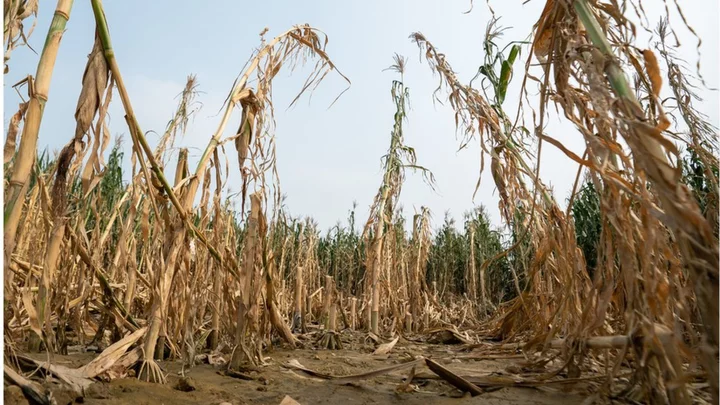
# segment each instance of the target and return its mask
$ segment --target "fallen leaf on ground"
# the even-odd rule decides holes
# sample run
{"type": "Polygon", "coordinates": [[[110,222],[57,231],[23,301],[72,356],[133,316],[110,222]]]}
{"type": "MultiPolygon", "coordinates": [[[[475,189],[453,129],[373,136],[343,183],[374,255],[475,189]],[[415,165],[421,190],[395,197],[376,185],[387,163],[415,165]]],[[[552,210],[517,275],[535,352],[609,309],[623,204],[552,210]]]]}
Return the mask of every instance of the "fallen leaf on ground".
{"type": "Polygon", "coordinates": [[[97,357],[87,364],[79,369],[84,377],[89,378],[93,378],[110,369],[120,358],[124,356],[128,349],[143,336],[147,328],[146,326],[130,334],[107,348],[97,357]]]}
{"type": "Polygon", "coordinates": [[[295,359],[290,360],[285,366],[294,369],[302,371],[312,376],[328,380],[343,381],[357,381],[389,373],[398,370],[414,366],[421,363],[426,359],[420,358],[415,360],[371,371],[364,373],[354,375],[342,376],[336,376],[320,373],[309,369],[302,365],[295,359]]]}
{"type": "Polygon", "coordinates": [[[279,405],[301,405],[301,404],[289,396],[287,394],[280,403],[279,405]]]}
{"type": "Polygon", "coordinates": [[[383,355],[389,353],[398,341],[399,340],[399,336],[390,342],[381,345],[377,348],[373,354],[376,355],[383,355]]]}
{"type": "Polygon", "coordinates": [[[426,364],[430,369],[432,371],[449,383],[464,392],[469,392],[473,396],[479,395],[485,392],[482,389],[458,375],[457,375],[433,360],[425,359],[426,364]]]}

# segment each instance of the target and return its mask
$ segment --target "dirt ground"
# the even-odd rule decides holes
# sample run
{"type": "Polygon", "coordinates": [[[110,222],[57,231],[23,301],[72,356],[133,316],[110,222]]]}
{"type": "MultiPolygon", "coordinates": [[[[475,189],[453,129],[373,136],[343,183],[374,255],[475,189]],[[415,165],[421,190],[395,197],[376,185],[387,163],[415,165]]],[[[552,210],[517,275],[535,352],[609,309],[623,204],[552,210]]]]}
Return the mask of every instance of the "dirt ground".
{"type": "MultiPolygon", "coordinates": [[[[159,362],[167,377],[167,385],[143,382],[133,377],[95,383],[82,399],[55,386],[54,395],[59,405],[77,403],[105,405],[194,404],[280,404],[286,395],[303,405],[320,404],[358,405],[399,403],[411,405],[442,404],[579,404],[585,399],[584,390],[556,384],[533,388],[514,387],[491,390],[474,397],[464,394],[435,375],[423,364],[417,367],[411,385],[405,384],[410,369],[405,369],[357,381],[347,382],[319,379],[286,365],[294,359],[304,367],[317,372],[339,376],[354,375],[410,361],[416,356],[431,358],[456,374],[465,376],[512,375],[507,371],[521,368],[522,356],[516,354],[492,355],[485,350],[463,351],[459,345],[440,344],[436,345],[401,339],[388,355],[376,355],[372,353],[377,343],[364,341],[356,336],[343,336],[344,346],[352,350],[282,349],[270,349],[265,352],[265,364],[245,373],[247,380],[226,375],[222,364],[199,364],[190,369],[183,369],[181,361],[167,361],[159,362]],[[178,382],[182,379],[195,389],[185,392],[178,389],[178,382]]],[[[53,363],[75,368],[87,363],[95,354],[77,353],[66,356],[55,356],[53,363]]],[[[6,403],[23,403],[10,401],[7,387],[5,393],[6,403]]],[[[47,359],[43,354],[32,356],[39,360],[47,359]]],[[[218,353],[219,357],[229,359],[231,355],[218,353]]]]}
{"type": "MultiPolygon", "coordinates": [[[[105,398],[85,398],[85,404],[125,405],[174,404],[217,404],[228,402],[234,405],[247,404],[280,404],[286,394],[303,405],[318,404],[332,404],[355,405],[401,403],[410,405],[445,404],[579,404],[584,397],[559,393],[549,393],[530,388],[508,388],[474,397],[462,397],[461,393],[442,381],[429,380],[414,393],[396,393],[395,389],[401,384],[404,376],[400,373],[392,374],[352,383],[341,383],[304,377],[299,372],[286,370],[278,363],[294,358],[307,367],[316,370],[337,371],[346,370],[354,373],[384,366],[393,361],[380,361],[350,353],[319,353],[304,350],[291,353],[276,352],[270,355],[269,365],[262,368],[257,381],[247,381],[221,375],[211,366],[203,365],[194,368],[185,374],[194,380],[197,390],[189,392],[181,392],[174,388],[179,378],[179,364],[166,364],[169,372],[167,385],[145,383],[135,379],[122,379],[111,382],[105,398]],[[348,363],[358,364],[350,367],[348,363]]],[[[480,363],[465,366],[477,370],[484,368],[480,363]]]]}

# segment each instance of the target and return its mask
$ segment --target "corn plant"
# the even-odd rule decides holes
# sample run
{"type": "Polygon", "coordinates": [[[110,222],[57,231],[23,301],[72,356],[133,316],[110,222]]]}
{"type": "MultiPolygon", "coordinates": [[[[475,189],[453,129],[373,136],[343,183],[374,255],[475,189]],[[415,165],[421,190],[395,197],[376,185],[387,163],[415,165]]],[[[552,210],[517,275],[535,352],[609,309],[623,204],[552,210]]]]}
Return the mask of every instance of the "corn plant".
{"type": "Polygon", "coordinates": [[[403,83],[403,75],[406,64],[406,59],[396,54],[394,58],[394,63],[389,69],[396,72],[400,75],[400,80],[393,81],[391,94],[396,107],[390,145],[388,152],[383,158],[384,174],[380,188],[374,199],[369,217],[363,232],[363,238],[369,241],[367,245],[369,249],[366,254],[371,278],[367,279],[365,291],[370,293],[370,321],[369,330],[375,334],[379,332],[380,292],[380,278],[384,270],[383,263],[386,252],[384,246],[388,227],[393,223],[393,216],[405,177],[405,168],[421,171],[424,177],[431,184],[433,180],[432,173],[417,163],[414,149],[405,145],[403,137],[403,126],[408,106],[409,91],[403,83]]]}

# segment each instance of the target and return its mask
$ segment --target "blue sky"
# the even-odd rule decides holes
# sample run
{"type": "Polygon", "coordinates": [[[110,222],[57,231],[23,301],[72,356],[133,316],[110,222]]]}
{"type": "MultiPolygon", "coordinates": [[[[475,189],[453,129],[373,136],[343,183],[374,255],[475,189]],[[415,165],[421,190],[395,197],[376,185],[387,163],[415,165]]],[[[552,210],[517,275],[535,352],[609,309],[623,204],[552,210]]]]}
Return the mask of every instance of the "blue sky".
{"type": "MultiPolygon", "coordinates": [[[[309,23],[329,36],[328,53],[338,68],[353,82],[350,88],[331,109],[326,108],[346,85],[337,75],[330,75],[309,101],[305,98],[289,111],[287,107],[310,70],[300,68],[292,74],[281,72],[274,84],[278,165],[283,193],[287,194],[286,206],[293,215],[312,215],[324,229],[346,218],[353,201],[358,201],[358,222],[363,221],[381,179],[381,156],[387,151],[394,110],[389,88],[396,75],[382,70],[390,65],[395,51],[410,58],[404,82],[410,89],[411,108],[405,134],[407,144],[416,148],[418,162],[435,172],[437,192],[430,191],[418,175],[409,174],[401,199],[407,217],[424,204],[434,213],[435,226],[439,226],[447,209],[457,220],[475,204],[486,204],[494,222],[500,225],[496,192],[488,172],[473,203],[472,196],[480,166],[477,142],[459,153],[451,108],[433,102],[432,93],[439,83],[407,36],[419,30],[441,50],[464,81],[471,79],[483,58],[481,43],[490,14],[483,0],[476,0],[473,12],[466,14],[470,1],[280,1],[258,2],[220,1],[155,1],[107,0],[104,4],[116,55],[142,130],[162,132],[174,110],[188,74],[197,74],[203,107],[176,146],[190,147],[191,159],[197,159],[220,120],[218,112],[231,87],[254,48],[259,45],[259,33],[268,26],[268,39],[295,24],[309,23]]],[[[88,1],[76,1],[60,48],[41,131],[39,147],[57,151],[73,136],[75,123],[73,117],[87,56],[93,44],[94,21],[88,1]]],[[[703,73],[710,87],[717,87],[718,45],[718,4],[714,0],[688,2],[683,11],[703,40],[703,73]]],[[[520,0],[490,1],[503,26],[514,27],[506,32],[504,39],[525,40],[544,5],[538,0],[523,5],[520,0]]],[[[578,166],[558,151],[546,146],[543,151],[541,178],[553,187],[557,200],[565,202],[578,166]]],[[[25,47],[13,51],[9,73],[4,76],[4,128],[17,108],[18,96],[10,86],[35,71],[38,56],[25,47]]],[[[546,131],[576,152],[583,153],[582,136],[552,115],[546,131]]],[[[39,53],[55,6],[51,0],[40,3],[38,24],[29,42],[39,53]]],[[[129,138],[117,92],[109,114],[111,135],[125,135],[126,162],[129,168],[129,138]]],[[[673,21],[683,44],[681,55],[694,67],[696,41],[675,16],[673,21]]],[[[718,92],[700,91],[706,100],[698,106],[718,124],[718,92]]],[[[231,165],[228,189],[238,192],[240,180],[233,146],[226,150],[231,165]]],[[[506,105],[513,112],[518,101],[517,81],[508,93],[506,105]]],[[[229,126],[234,130],[239,120],[237,113],[229,126]]]]}

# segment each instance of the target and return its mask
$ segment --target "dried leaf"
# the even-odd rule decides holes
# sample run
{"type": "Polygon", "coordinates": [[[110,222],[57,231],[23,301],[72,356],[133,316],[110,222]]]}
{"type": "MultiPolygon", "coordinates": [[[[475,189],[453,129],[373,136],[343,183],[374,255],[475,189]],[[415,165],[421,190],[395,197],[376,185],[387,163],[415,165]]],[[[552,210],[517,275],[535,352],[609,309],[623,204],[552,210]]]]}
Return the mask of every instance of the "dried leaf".
{"type": "Polygon", "coordinates": [[[405,382],[401,384],[396,387],[395,391],[399,393],[409,393],[415,391],[415,387],[411,385],[412,382],[415,377],[416,369],[415,365],[409,372],[405,382]]]}
{"type": "Polygon", "coordinates": [[[82,80],[83,86],[78,101],[75,114],[75,118],[77,122],[75,138],[79,139],[89,130],[95,115],[100,105],[100,100],[107,86],[109,70],[106,62],[100,37],[96,35],[95,40],[82,80]]]}
{"type": "Polygon", "coordinates": [[[140,222],[142,240],[147,240],[149,236],[150,230],[150,223],[149,219],[150,209],[150,203],[146,198],[142,203],[142,214],[140,222]]]}
{"type": "Polygon", "coordinates": [[[662,79],[659,65],[656,57],[652,50],[648,49],[642,51],[645,62],[645,67],[651,83],[653,94],[657,97],[659,97],[662,84],[662,79]]]}
{"type": "Polygon", "coordinates": [[[343,381],[349,382],[353,381],[357,381],[382,375],[398,370],[403,369],[421,364],[424,360],[424,358],[420,358],[415,360],[371,371],[364,373],[354,375],[342,376],[336,376],[320,373],[306,368],[295,359],[290,360],[286,365],[286,367],[302,371],[314,377],[328,380],[343,381]]]}
{"type": "Polygon", "coordinates": [[[53,375],[72,389],[79,395],[83,395],[85,389],[89,387],[93,382],[92,380],[84,376],[81,369],[72,369],[61,365],[44,362],[40,362],[25,356],[17,356],[18,360],[22,363],[29,366],[34,369],[40,368],[53,375]]]}
{"type": "Polygon", "coordinates": [[[111,80],[105,95],[105,99],[99,108],[99,118],[94,130],[95,135],[91,154],[82,171],[81,178],[83,193],[87,195],[99,182],[100,178],[96,174],[100,173],[103,162],[103,155],[110,138],[110,133],[104,118],[111,103],[113,80],[111,80]]]}
{"type": "Polygon", "coordinates": [[[134,364],[141,358],[142,352],[142,348],[143,347],[139,346],[134,349],[130,351],[125,353],[120,359],[116,361],[114,365],[111,367],[110,372],[115,372],[119,375],[124,375],[128,368],[134,364]]]}
{"type": "Polygon", "coordinates": [[[376,355],[384,355],[389,353],[393,348],[398,341],[399,340],[399,336],[390,342],[383,344],[382,344],[375,350],[373,354],[376,355]]]}
{"type": "Polygon", "coordinates": [[[661,114],[658,120],[658,124],[656,128],[660,131],[664,131],[668,129],[670,127],[671,123],[667,116],[664,112],[661,111],[661,114]]]}
{"type": "Polygon", "coordinates": [[[289,396],[287,394],[280,403],[279,405],[301,405],[301,404],[289,396]]]}
{"type": "Polygon", "coordinates": [[[446,328],[442,328],[428,331],[426,333],[430,335],[428,342],[436,344],[462,344],[469,345],[474,343],[456,331],[446,328]]]}
{"type": "Polygon", "coordinates": [[[17,135],[19,131],[19,126],[20,122],[24,117],[26,111],[27,111],[29,103],[25,102],[19,104],[19,109],[12,117],[9,124],[7,136],[6,141],[4,147],[4,165],[11,161],[15,153],[16,145],[16,141],[17,135]]]}
{"type": "Polygon", "coordinates": [[[544,8],[536,25],[535,37],[533,43],[533,51],[536,57],[540,62],[545,61],[550,51],[552,36],[551,18],[553,9],[555,4],[554,0],[547,0],[544,8]]]}
{"type": "MultiPolygon", "coordinates": [[[[242,113],[241,122],[235,140],[235,144],[238,156],[238,161],[243,179],[243,184],[248,184],[247,171],[241,170],[246,166],[245,162],[248,157],[249,150],[255,128],[256,116],[260,110],[257,99],[254,92],[248,89],[245,89],[238,94],[238,101],[242,107],[242,113]]],[[[244,205],[244,197],[243,202],[244,205]]]]}
{"type": "Polygon", "coordinates": [[[81,368],[82,375],[88,378],[93,378],[101,374],[111,368],[115,363],[119,359],[125,354],[129,347],[142,337],[148,327],[143,327],[130,334],[107,348],[97,357],[89,363],[81,368]]]}
{"type": "MultiPolygon", "coordinates": [[[[653,51],[649,49],[647,49],[642,52],[644,58],[646,71],[649,78],[652,89],[652,92],[655,97],[660,97],[660,92],[663,84],[661,74],[659,63],[653,51]]],[[[671,123],[664,112],[661,105],[658,105],[659,112],[658,125],[655,127],[660,131],[665,131],[670,127],[671,123]]]]}
{"type": "Polygon", "coordinates": [[[29,325],[32,331],[36,333],[39,338],[42,338],[42,333],[38,316],[35,307],[32,303],[32,294],[29,289],[25,289],[22,293],[22,301],[26,311],[29,321],[29,325]]]}
{"type": "Polygon", "coordinates": [[[431,370],[450,384],[464,392],[470,392],[472,396],[480,395],[485,392],[482,389],[462,377],[455,374],[438,363],[430,359],[425,359],[426,364],[431,370]]]}

